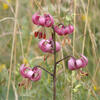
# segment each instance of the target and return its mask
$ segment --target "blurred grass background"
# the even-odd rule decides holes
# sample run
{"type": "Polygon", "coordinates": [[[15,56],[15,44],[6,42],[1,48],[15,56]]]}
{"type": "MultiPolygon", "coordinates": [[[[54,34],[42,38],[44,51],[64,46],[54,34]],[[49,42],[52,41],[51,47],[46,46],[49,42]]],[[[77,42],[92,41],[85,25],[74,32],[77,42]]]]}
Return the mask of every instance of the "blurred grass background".
{"type": "MultiPolygon", "coordinates": [[[[56,35],[58,41],[62,44],[62,48],[60,52],[60,53],[57,54],[57,60],[58,60],[64,57],[64,56],[72,54],[77,57],[82,53],[88,58],[89,62],[87,68],[82,69],[89,74],[88,77],[84,76],[81,79],[79,75],[78,76],[78,71],[76,71],[72,72],[68,70],[67,65],[67,60],[63,62],[60,63],[57,67],[57,100],[100,100],[100,27],[99,29],[100,21],[100,1],[98,0],[0,0],[0,100],[52,100],[52,79],[48,74],[43,71],[42,72],[42,77],[40,81],[39,82],[35,82],[29,83],[25,80],[26,88],[23,86],[19,87],[18,84],[24,79],[20,76],[19,72],[19,68],[20,66],[23,62],[27,63],[27,62],[32,66],[36,65],[37,64],[41,65],[51,72],[53,71],[53,55],[49,55],[49,58],[45,61],[42,59],[49,54],[47,54],[42,53],[40,49],[39,51],[38,44],[39,40],[33,37],[34,32],[40,28],[40,27],[35,26],[32,22],[32,16],[35,12],[39,11],[43,14],[44,13],[49,13],[54,17],[55,23],[55,24],[62,23],[66,24],[67,25],[70,23],[74,25],[75,27],[75,31],[72,35],[65,37],[61,37],[56,35]],[[32,88],[30,88],[31,86],[32,84],[32,88]]],[[[51,34],[52,30],[47,28],[46,29],[47,37],[48,39],[51,34]]]]}

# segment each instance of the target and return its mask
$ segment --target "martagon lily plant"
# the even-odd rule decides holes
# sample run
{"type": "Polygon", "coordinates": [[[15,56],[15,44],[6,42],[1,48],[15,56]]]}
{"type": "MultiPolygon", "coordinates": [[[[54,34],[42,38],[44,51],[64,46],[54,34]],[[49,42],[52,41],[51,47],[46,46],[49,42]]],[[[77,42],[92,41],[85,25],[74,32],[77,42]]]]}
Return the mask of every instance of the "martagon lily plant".
{"type": "Polygon", "coordinates": [[[73,33],[74,29],[73,25],[70,24],[66,26],[62,24],[56,25],[54,25],[54,21],[53,17],[49,14],[45,14],[42,16],[40,16],[38,12],[34,14],[33,13],[32,20],[32,21],[35,25],[43,27],[48,27],[46,28],[51,27],[53,31],[53,32],[49,38],[50,39],[46,39],[46,33],[42,33],[40,30],[40,32],[36,32],[35,31],[34,36],[39,38],[40,39],[42,40],[38,43],[38,45],[42,52],[47,53],[53,54],[54,56],[54,68],[53,73],[52,73],[48,71],[43,67],[39,65],[37,65],[32,68],[28,66],[28,67],[24,64],[23,63],[20,67],[20,73],[24,79],[25,78],[26,78],[34,82],[39,81],[41,79],[42,73],[41,69],[45,71],[49,74],[50,74],[53,79],[53,100],[56,100],[56,68],[58,63],[66,59],[68,59],[68,69],[72,71],[74,70],[78,70],[78,69],[86,67],[88,63],[88,59],[83,55],[80,55],[80,58],[76,59],[75,57],[70,55],[66,56],[62,59],[61,59],[58,61],[56,61],[56,53],[60,51],[61,50],[61,46],[59,42],[56,41],[56,32],[57,34],[57,35],[62,36],[69,35],[73,33]]]}

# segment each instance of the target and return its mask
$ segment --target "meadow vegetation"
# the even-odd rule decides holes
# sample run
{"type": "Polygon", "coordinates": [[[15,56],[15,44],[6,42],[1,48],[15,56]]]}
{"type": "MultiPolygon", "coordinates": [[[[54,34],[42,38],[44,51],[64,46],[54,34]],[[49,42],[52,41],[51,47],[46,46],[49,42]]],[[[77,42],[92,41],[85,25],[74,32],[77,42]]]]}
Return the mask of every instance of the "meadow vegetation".
{"type": "MultiPolygon", "coordinates": [[[[56,96],[57,100],[100,100],[100,25],[100,0],[0,0],[0,100],[52,100],[53,93],[52,90],[53,80],[51,76],[44,71],[42,71],[42,75],[41,79],[37,82],[30,82],[22,78],[19,72],[20,65],[23,63],[28,64],[32,67],[38,64],[42,66],[51,72],[53,71],[53,63],[54,59],[52,54],[43,53],[38,46],[38,42],[41,40],[34,37],[34,32],[39,30],[40,28],[32,23],[32,16],[35,12],[39,11],[42,13],[48,13],[52,15],[55,21],[55,24],[62,23],[65,25],[72,24],[74,27],[74,31],[72,35],[65,36],[61,36],[56,35],[57,39],[61,45],[61,51],[57,55],[57,60],[61,59],[68,55],[73,55],[77,58],[79,58],[80,54],[84,54],[88,59],[88,66],[81,70],[85,72],[89,75],[82,74],[80,75],[78,70],[74,71],[70,71],[68,68],[67,60],[60,62],[57,66],[57,92],[56,96]],[[24,84],[18,85],[24,81],[24,84]],[[45,56],[48,58],[44,61],[45,56]]],[[[45,28],[47,38],[49,38],[51,34],[52,30],[50,28],[48,29],[45,28]]]]}

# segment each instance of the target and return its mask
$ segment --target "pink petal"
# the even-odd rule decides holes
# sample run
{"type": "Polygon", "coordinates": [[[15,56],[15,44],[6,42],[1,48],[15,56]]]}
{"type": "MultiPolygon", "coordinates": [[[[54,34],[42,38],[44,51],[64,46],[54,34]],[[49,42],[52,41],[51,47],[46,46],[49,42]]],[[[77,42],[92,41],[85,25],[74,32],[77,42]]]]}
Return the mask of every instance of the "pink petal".
{"type": "MultiPolygon", "coordinates": [[[[61,48],[60,44],[58,43],[60,42],[56,42],[56,52],[59,52],[61,48]]],[[[48,52],[53,53],[54,53],[54,50],[52,49],[48,52]]]]}
{"type": "Polygon", "coordinates": [[[60,30],[61,30],[61,34],[64,35],[65,35],[66,30],[64,30],[66,29],[62,27],[60,30]]]}
{"type": "Polygon", "coordinates": [[[56,52],[60,51],[61,47],[59,43],[60,42],[56,42],[56,52]]]}
{"type": "MultiPolygon", "coordinates": [[[[44,40],[44,39],[39,42],[39,48],[44,52],[53,53],[54,52],[53,48],[52,44],[53,45],[51,41],[52,41],[51,37],[49,40],[44,40]],[[51,39],[51,40],[50,41],[50,39],[51,39]]],[[[61,47],[59,43],[57,41],[56,43],[56,52],[60,51],[61,47]]]]}
{"type": "Polygon", "coordinates": [[[38,12],[36,13],[32,16],[32,20],[34,24],[39,25],[39,19],[40,17],[38,12]]]}
{"type": "Polygon", "coordinates": [[[86,67],[86,66],[88,63],[88,59],[83,55],[81,55],[81,61],[83,62],[82,67],[86,67]]]}
{"type": "Polygon", "coordinates": [[[24,78],[28,78],[27,72],[25,72],[27,69],[30,70],[32,69],[29,67],[25,67],[25,65],[23,63],[20,68],[20,73],[24,78]]]}
{"type": "Polygon", "coordinates": [[[37,81],[41,79],[42,72],[41,69],[40,69],[36,67],[34,67],[33,70],[34,73],[32,77],[31,78],[32,81],[37,81]]]}
{"type": "Polygon", "coordinates": [[[30,70],[26,73],[27,77],[28,78],[30,79],[34,73],[34,71],[30,70]]]}
{"type": "Polygon", "coordinates": [[[39,25],[40,25],[44,26],[45,24],[45,18],[42,16],[40,16],[39,19],[39,25]]]}
{"type": "Polygon", "coordinates": [[[70,30],[68,26],[65,27],[65,31],[64,35],[69,34],[70,34],[70,30]]]}
{"type": "Polygon", "coordinates": [[[58,27],[58,26],[54,26],[54,29],[57,34],[61,36],[63,35],[62,31],[63,30],[58,27]]]}
{"type": "Polygon", "coordinates": [[[71,25],[68,26],[70,30],[70,33],[68,34],[72,34],[73,30],[74,32],[74,27],[71,25]]]}
{"type": "Polygon", "coordinates": [[[75,66],[76,60],[75,59],[71,57],[68,61],[68,68],[71,70],[75,70],[76,68],[76,64],[75,66]]]}
{"type": "Polygon", "coordinates": [[[82,67],[83,61],[82,63],[81,59],[77,59],[76,62],[76,68],[78,69],[82,67]]]}
{"type": "Polygon", "coordinates": [[[70,34],[71,34],[73,30],[72,31],[72,26],[71,25],[69,26],[65,26],[67,27],[62,26],[60,29],[58,26],[54,26],[54,29],[57,34],[61,36],[63,35],[70,34]]]}

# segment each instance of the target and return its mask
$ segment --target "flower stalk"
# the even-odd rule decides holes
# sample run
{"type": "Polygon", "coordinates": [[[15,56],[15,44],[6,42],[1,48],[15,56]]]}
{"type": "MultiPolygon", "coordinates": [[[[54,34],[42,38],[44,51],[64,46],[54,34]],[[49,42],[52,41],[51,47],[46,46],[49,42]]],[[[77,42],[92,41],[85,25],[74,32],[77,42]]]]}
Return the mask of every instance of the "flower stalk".
{"type": "Polygon", "coordinates": [[[56,64],[57,64],[62,61],[69,58],[70,57],[72,56],[67,56],[63,58],[56,62],[56,64]]]}
{"type": "Polygon", "coordinates": [[[53,79],[53,100],[56,100],[56,36],[54,28],[54,26],[52,27],[53,29],[53,35],[52,33],[53,38],[52,36],[54,43],[54,66],[53,79]]]}
{"type": "Polygon", "coordinates": [[[38,65],[35,67],[39,67],[40,68],[52,76],[54,75],[52,73],[48,71],[44,68],[38,65]]]}
{"type": "MultiPolygon", "coordinates": [[[[52,76],[53,80],[53,100],[56,100],[56,70],[57,64],[64,60],[69,59],[68,62],[68,69],[72,71],[73,70],[78,70],[78,69],[86,67],[87,63],[88,65],[88,59],[83,55],[79,55],[82,57],[77,59],[73,56],[69,55],[70,56],[65,56],[65,57],[57,61],[56,60],[56,53],[60,51],[61,47],[60,43],[56,41],[56,33],[60,36],[64,36],[68,34],[72,34],[74,30],[74,29],[73,25],[70,24],[66,26],[61,23],[57,25],[54,25],[54,21],[53,17],[49,14],[45,14],[42,16],[40,16],[38,12],[36,13],[32,16],[32,20],[35,25],[42,26],[42,28],[45,27],[51,27],[53,31],[51,35],[52,36],[48,38],[50,39],[46,39],[46,35],[44,31],[42,34],[42,31],[36,31],[34,34],[35,39],[37,37],[39,38],[37,39],[42,39],[39,43],[38,45],[42,52],[46,53],[50,53],[54,55],[54,66],[53,73],[50,72],[43,67],[38,65],[32,68],[28,67],[23,64],[21,65],[20,70],[20,74],[21,74],[23,78],[27,78],[32,81],[35,82],[35,81],[39,81],[41,78],[42,73],[41,69],[48,73],[48,74],[52,76]]],[[[84,74],[83,71],[82,74],[84,74]]]]}

